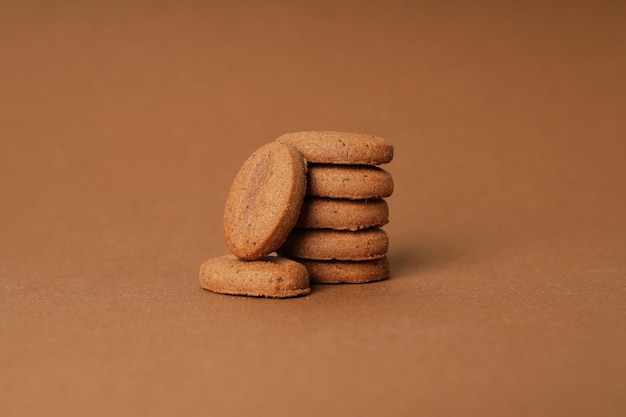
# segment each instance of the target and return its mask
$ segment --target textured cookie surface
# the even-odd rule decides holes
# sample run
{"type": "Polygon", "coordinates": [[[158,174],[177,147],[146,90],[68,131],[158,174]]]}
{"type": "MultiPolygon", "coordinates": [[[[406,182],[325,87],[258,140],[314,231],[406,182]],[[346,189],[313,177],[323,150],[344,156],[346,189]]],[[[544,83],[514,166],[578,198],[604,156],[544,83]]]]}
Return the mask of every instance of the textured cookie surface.
{"type": "Polygon", "coordinates": [[[375,226],[381,226],[388,223],[388,205],[383,199],[363,200],[354,200],[308,197],[304,200],[297,226],[303,228],[328,228],[338,230],[348,230],[352,231],[375,226]]]}
{"type": "Polygon", "coordinates": [[[389,277],[390,273],[389,263],[386,256],[381,258],[368,261],[341,261],[333,260],[329,261],[311,260],[302,259],[298,261],[305,265],[309,272],[310,282],[315,283],[363,283],[383,280],[389,277]]]}
{"type": "Polygon", "coordinates": [[[274,142],[263,146],[250,156],[239,171],[231,187],[225,206],[223,229],[226,242],[233,255],[245,260],[256,260],[276,250],[284,241],[297,220],[306,189],[306,162],[300,153],[290,146],[274,142]]]}
{"type": "Polygon", "coordinates": [[[321,260],[368,260],[383,257],[387,252],[389,243],[387,235],[382,229],[376,228],[365,229],[358,231],[342,231],[326,229],[296,229],[291,232],[284,245],[280,248],[279,253],[284,256],[297,258],[321,260]]]}
{"type": "Polygon", "coordinates": [[[392,177],[388,172],[378,167],[366,166],[348,166],[324,164],[311,164],[308,168],[308,181],[307,194],[313,196],[336,198],[355,199],[372,199],[388,197],[393,193],[394,186],[392,177]]]}
{"type": "Polygon", "coordinates": [[[309,163],[343,164],[358,164],[377,165],[387,163],[393,159],[393,146],[384,139],[376,136],[352,133],[314,131],[290,133],[278,137],[277,141],[295,146],[304,156],[309,163]]]}
{"type": "Polygon", "coordinates": [[[236,295],[243,295],[274,298],[285,298],[308,294],[310,290],[309,285],[309,277],[306,267],[295,261],[277,256],[267,256],[257,261],[243,261],[231,255],[227,255],[222,257],[209,259],[202,264],[199,277],[202,288],[218,293],[236,295]]]}

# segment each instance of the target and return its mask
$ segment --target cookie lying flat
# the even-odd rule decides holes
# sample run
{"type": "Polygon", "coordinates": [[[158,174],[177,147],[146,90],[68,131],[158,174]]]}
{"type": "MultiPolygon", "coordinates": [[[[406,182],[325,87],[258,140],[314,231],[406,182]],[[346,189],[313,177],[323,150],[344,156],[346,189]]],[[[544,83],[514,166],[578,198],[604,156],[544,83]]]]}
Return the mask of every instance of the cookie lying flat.
{"type": "Polygon", "coordinates": [[[223,229],[226,242],[233,255],[245,260],[256,260],[276,250],[285,240],[297,220],[306,190],[306,163],[301,154],[293,147],[275,142],[263,146],[250,156],[239,171],[230,189],[225,206],[223,229]]]}
{"type": "Polygon", "coordinates": [[[381,199],[365,200],[354,200],[308,197],[304,199],[297,225],[302,228],[328,228],[338,230],[346,230],[355,231],[361,229],[377,226],[381,226],[388,223],[388,207],[386,202],[381,199]]]}
{"type": "Polygon", "coordinates": [[[310,290],[309,285],[309,276],[305,267],[301,264],[292,260],[276,256],[267,256],[257,261],[243,261],[231,255],[227,255],[222,257],[210,259],[204,262],[200,269],[200,281],[202,288],[215,292],[224,294],[253,296],[273,298],[285,298],[308,294],[310,290]]]}
{"type": "Polygon", "coordinates": [[[363,283],[377,281],[388,278],[390,274],[390,269],[387,256],[381,258],[369,261],[326,261],[299,259],[298,261],[307,267],[311,283],[363,283]]]}
{"type": "Polygon", "coordinates": [[[394,186],[392,177],[388,172],[378,167],[364,166],[350,166],[319,164],[312,164],[308,166],[308,180],[307,195],[323,197],[353,199],[372,199],[388,197],[393,193],[394,186]]]}
{"type": "Polygon", "coordinates": [[[278,250],[282,256],[307,259],[324,260],[368,260],[382,257],[388,252],[388,235],[380,228],[370,228],[354,232],[325,229],[293,229],[284,245],[278,250]]]}
{"type": "Polygon", "coordinates": [[[390,162],[393,158],[393,146],[384,139],[376,136],[352,133],[314,131],[290,133],[278,137],[277,141],[295,146],[304,156],[309,163],[343,164],[358,164],[377,165],[390,162]]]}

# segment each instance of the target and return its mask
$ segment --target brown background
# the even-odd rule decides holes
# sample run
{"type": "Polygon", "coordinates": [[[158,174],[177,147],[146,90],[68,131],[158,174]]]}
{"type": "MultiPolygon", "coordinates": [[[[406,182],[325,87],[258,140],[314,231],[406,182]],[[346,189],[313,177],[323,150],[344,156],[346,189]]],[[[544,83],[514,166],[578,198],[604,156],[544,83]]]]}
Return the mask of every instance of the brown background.
{"type": "Polygon", "coordinates": [[[626,10],[623,2],[437,2],[238,2],[234,5],[200,2],[1,2],[0,9],[0,412],[3,416],[68,415],[391,415],[593,415],[616,416],[626,414],[626,130],[625,126],[626,10]],[[384,136],[395,145],[396,159],[386,167],[394,176],[397,191],[389,200],[392,280],[355,286],[317,286],[309,297],[282,301],[224,296],[200,290],[196,275],[201,261],[228,252],[221,235],[222,208],[230,182],[248,154],[285,132],[312,129],[354,131],[384,136]]]}

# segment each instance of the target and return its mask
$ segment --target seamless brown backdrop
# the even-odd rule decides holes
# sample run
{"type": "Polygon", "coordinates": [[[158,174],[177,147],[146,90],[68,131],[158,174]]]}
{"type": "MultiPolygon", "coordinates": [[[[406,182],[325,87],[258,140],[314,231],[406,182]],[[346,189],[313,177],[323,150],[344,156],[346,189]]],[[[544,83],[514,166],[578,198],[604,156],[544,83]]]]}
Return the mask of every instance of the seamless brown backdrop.
{"type": "Polygon", "coordinates": [[[626,10],[623,2],[236,2],[1,2],[0,15],[0,414],[6,416],[63,415],[520,415],[624,415],[626,411],[626,130],[625,126],[626,10]],[[396,147],[396,159],[386,167],[394,176],[397,192],[389,199],[392,279],[377,284],[315,287],[311,296],[287,301],[222,296],[201,290],[196,276],[201,261],[228,252],[221,236],[222,208],[231,179],[250,152],[285,132],[311,129],[354,131],[386,136],[396,147]]]}

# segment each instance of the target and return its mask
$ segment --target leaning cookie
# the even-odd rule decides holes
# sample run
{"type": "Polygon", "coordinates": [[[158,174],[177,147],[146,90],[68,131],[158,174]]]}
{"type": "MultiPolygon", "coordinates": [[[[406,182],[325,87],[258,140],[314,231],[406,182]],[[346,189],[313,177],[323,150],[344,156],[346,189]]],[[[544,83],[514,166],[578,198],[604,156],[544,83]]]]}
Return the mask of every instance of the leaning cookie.
{"type": "Polygon", "coordinates": [[[322,197],[353,199],[375,199],[388,197],[393,193],[394,185],[391,175],[386,171],[378,167],[366,166],[348,166],[324,164],[310,164],[308,167],[307,195],[322,197]]]}
{"type": "Polygon", "coordinates": [[[306,190],[306,162],[301,154],[291,146],[274,142],[261,147],[248,158],[238,173],[230,189],[225,206],[223,230],[226,243],[233,254],[244,260],[256,260],[276,250],[285,240],[288,234],[295,225],[306,190]]]}
{"type": "Polygon", "coordinates": [[[300,259],[298,261],[307,267],[311,283],[326,283],[330,284],[345,283],[363,283],[384,280],[390,276],[390,269],[387,256],[381,258],[368,261],[339,261],[335,260],[327,261],[300,259]]]}
{"type": "Polygon", "coordinates": [[[304,132],[288,133],[277,138],[277,142],[291,144],[298,149],[310,163],[377,165],[388,163],[393,159],[393,146],[384,139],[377,136],[352,133],[321,131],[310,131],[304,132]]]}
{"type": "Polygon", "coordinates": [[[294,229],[290,234],[285,243],[279,250],[279,254],[287,257],[320,260],[369,260],[383,257],[387,253],[389,244],[387,234],[380,228],[370,228],[353,232],[324,229],[294,229]]]}
{"type": "Polygon", "coordinates": [[[204,262],[200,269],[200,281],[202,288],[218,293],[234,295],[242,295],[273,298],[285,298],[303,295],[310,293],[309,282],[309,276],[306,268],[298,262],[277,256],[267,256],[257,261],[243,261],[231,255],[227,255],[222,257],[210,259],[204,262]]]}
{"type": "Polygon", "coordinates": [[[387,204],[383,199],[365,200],[353,200],[309,197],[304,200],[297,226],[303,228],[328,228],[338,230],[346,230],[355,231],[361,229],[377,226],[381,226],[388,223],[388,215],[389,213],[387,204]]]}

